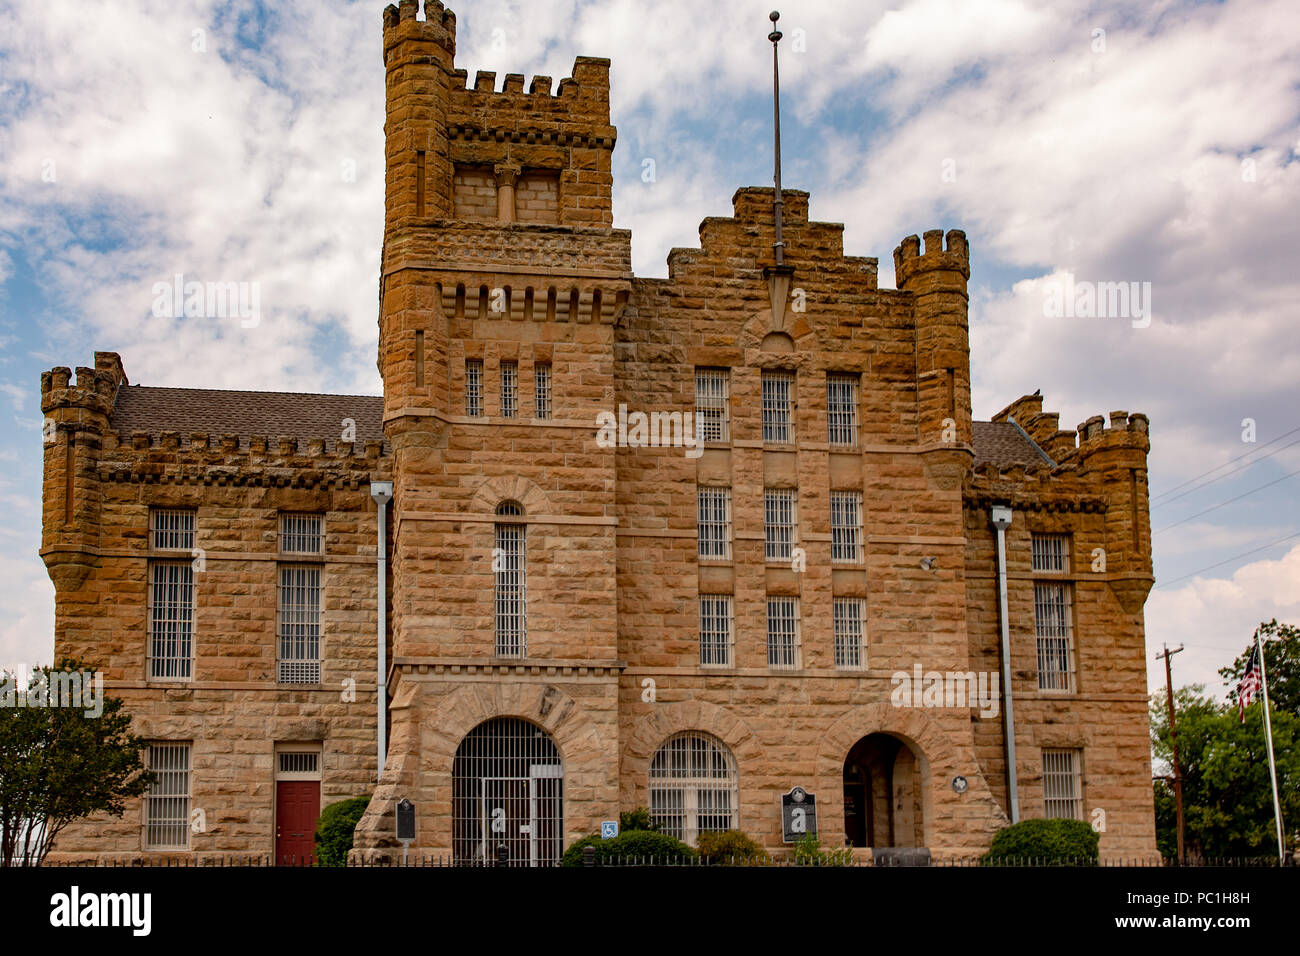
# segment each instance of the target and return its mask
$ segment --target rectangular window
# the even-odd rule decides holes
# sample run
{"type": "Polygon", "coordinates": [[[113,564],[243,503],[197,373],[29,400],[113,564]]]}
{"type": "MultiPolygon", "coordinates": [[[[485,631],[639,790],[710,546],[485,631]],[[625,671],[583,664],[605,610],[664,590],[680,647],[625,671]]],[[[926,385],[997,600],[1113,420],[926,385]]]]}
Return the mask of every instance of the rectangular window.
{"type": "Polygon", "coordinates": [[[321,681],[321,565],[281,564],[279,568],[278,609],[278,641],[279,647],[278,682],[315,684],[321,681]]]}
{"type": "Polygon", "coordinates": [[[1043,750],[1043,776],[1044,810],[1046,818],[1083,819],[1082,781],[1081,776],[1081,755],[1078,749],[1043,750]]]}
{"type": "Polygon", "coordinates": [[[1034,582],[1038,669],[1039,674],[1038,685],[1040,690],[1074,693],[1073,644],[1070,589],[1068,584],[1051,582],[1034,582]]]}
{"type": "Polygon", "coordinates": [[[471,417],[480,417],[483,413],[483,393],[482,389],[483,373],[483,364],[481,360],[466,360],[466,416],[471,417]]]}
{"type": "Polygon", "coordinates": [[[731,556],[732,521],[731,516],[731,489],[726,487],[698,487],[698,554],[699,558],[729,560],[731,556]]]}
{"type": "Polygon", "coordinates": [[[151,743],[147,752],[147,767],[154,775],[154,780],[145,799],[145,846],[150,849],[187,849],[189,845],[190,821],[190,743],[151,743]]]}
{"type": "Polygon", "coordinates": [[[535,385],[535,417],[539,419],[550,419],[552,415],[551,374],[552,366],[548,363],[534,365],[535,385]]]}
{"type": "Polygon", "coordinates": [[[195,595],[192,562],[182,561],[149,561],[148,648],[148,675],[150,679],[187,680],[192,677],[194,616],[195,595]]]}
{"type": "Polygon", "coordinates": [[[828,442],[833,445],[855,446],[857,442],[858,375],[839,373],[827,373],[827,384],[828,442]]]}
{"type": "Polygon", "coordinates": [[[769,669],[792,670],[799,668],[799,599],[794,597],[769,597],[767,599],[767,644],[769,669]]]}
{"type": "Polygon", "coordinates": [[[316,555],[323,554],[323,516],[319,514],[303,513],[282,513],[280,517],[279,540],[279,548],[282,553],[291,554],[316,555]]]}
{"type": "Polygon", "coordinates": [[[155,550],[175,550],[190,551],[195,548],[195,511],[187,509],[159,509],[150,510],[150,547],[155,550]]]}
{"type": "Polygon", "coordinates": [[[765,489],[765,556],[767,561],[789,561],[792,556],[792,550],[797,541],[797,497],[794,489],[765,489]]]}
{"type": "Polygon", "coordinates": [[[862,496],[861,492],[832,491],[830,495],[832,546],[832,563],[860,563],[862,559],[862,496]]]}
{"type": "Polygon", "coordinates": [[[696,370],[696,388],[695,409],[697,434],[703,442],[729,442],[729,369],[702,368],[696,370]]]}
{"type": "Polygon", "coordinates": [[[700,666],[730,667],[732,663],[733,629],[734,624],[733,599],[731,595],[700,595],[700,666]]]}
{"type": "Polygon", "coordinates": [[[501,405],[501,416],[506,417],[516,417],[518,410],[518,367],[517,362],[504,362],[500,362],[501,405]]]}
{"type": "Polygon", "coordinates": [[[513,657],[526,657],[526,611],[525,524],[496,524],[494,562],[497,568],[495,575],[495,651],[498,656],[513,657]]]}
{"type": "Polygon", "coordinates": [[[1037,572],[1059,572],[1064,573],[1069,571],[1068,548],[1069,536],[1064,534],[1033,534],[1031,538],[1032,556],[1032,571],[1037,572]]]}
{"type": "Polygon", "coordinates": [[[794,376],[793,372],[782,370],[763,370],[761,375],[763,441],[767,443],[790,443],[794,441],[793,424],[793,404],[794,376]]]}
{"type": "Polygon", "coordinates": [[[855,670],[863,668],[864,646],[863,620],[864,600],[856,598],[834,598],[833,605],[834,644],[835,668],[840,669],[855,670]]]}

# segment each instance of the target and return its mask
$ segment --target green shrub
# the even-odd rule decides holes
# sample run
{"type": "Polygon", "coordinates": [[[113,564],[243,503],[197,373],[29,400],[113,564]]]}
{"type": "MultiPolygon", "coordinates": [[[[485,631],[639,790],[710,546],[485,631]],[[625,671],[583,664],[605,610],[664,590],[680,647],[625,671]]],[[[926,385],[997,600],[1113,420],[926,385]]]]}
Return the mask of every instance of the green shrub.
{"type": "Polygon", "coordinates": [[[370,800],[370,796],[362,796],[333,803],[323,810],[316,826],[314,838],[315,846],[316,866],[346,867],[347,852],[352,848],[355,826],[364,813],[370,800]]]}
{"type": "Polygon", "coordinates": [[[563,866],[584,866],[583,847],[590,846],[595,848],[595,861],[597,865],[623,858],[625,862],[631,862],[635,859],[653,863],[672,863],[693,860],[696,856],[695,851],[685,844],[666,834],[644,830],[629,830],[612,839],[601,839],[598,834],[592,834],[575,841],[564,853],[561,862],[563,866]]]}
{"type": "Polygon", "coordinates": [[[1099,847],[1099,834],[1088,824],[1078,820],[1062,819],[1032,819],[1023,821],[999,831],[994,837],[990,850],[981,859],[982,863],[989,864],[1025,862],[1030,863],[1096,865],[1098,859],[1099,847]]]}
{"type": "Polygon", "coordinates": [[[758,843],[739,830],[707,831],[700,834],[698,840],[698,853],[704,862],[715,865],[745,865],[764,862],[768,859],[768,854],[758,843]]]}
{"type": "Polygon", "coordinates": [[[794,843],[794,860],[797,865],[824,866],[852,866],[852,852],[848,847],[823,851],[819,836],[814,833],[809,833],[794,843]]]}
{"type": "Polygon", "coordinates": [[[633,830],[659,832],[660,826],[654,822],[648,809],[644,807],[639,807],[629,811],[620,812],[620,832],[635,831],[633,830]]]}

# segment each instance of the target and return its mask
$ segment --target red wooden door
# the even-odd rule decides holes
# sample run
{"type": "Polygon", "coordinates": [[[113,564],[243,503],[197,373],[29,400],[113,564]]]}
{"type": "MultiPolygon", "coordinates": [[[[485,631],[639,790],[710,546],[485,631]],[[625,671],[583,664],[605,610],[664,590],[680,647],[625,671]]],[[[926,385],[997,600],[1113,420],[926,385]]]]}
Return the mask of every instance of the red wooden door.
{"type": "Polygon", "coordinates": [[[278,865],[309,865],[314,849],[314,831],[320,808],[320,781],[278,781],[276,785],[276,857],[278,865]]]}

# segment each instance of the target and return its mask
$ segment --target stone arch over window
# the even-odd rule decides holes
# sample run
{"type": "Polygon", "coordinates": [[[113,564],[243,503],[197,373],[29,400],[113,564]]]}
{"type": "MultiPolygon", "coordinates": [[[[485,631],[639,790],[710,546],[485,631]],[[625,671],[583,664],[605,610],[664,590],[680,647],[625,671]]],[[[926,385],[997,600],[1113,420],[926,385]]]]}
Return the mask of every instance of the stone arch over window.
{"type": "Polygon", "coordinates": [[[694,731],[685,731],[669,737],[656,751],[650,762],[648,783],[651,815],[662,831],[693,846],[702,832],[731,830],[738,826],[738,776],[735,758],[725,744],[713,735],[694,731]]]}
{"type": "Polygon", "coordinates": [[[658,703],[634,725],[624,747],[622,763],[620,805],[630,807],[651,805],[648,784],[652,758],[665,742],[676,735],[691,732],[708,735],[720,741],[730,752],[736,764],[739,801],[735,814],[734,826],[744,830],[749,824],[749,815],[755,812],[756,794],[751,800],[746,793],[746,775],[762,764],[765,751],[760,740],[743,720],[721,707],[708,702],[690,700],[670,703],[658,703]]]}
{"type": "Polygon", "coordinates": [[[534,516],[553,513],[548,496],[536,483],[526,478],[517,476],[501,476],[485,480],[476,490],[470,502],[469,511],[480,514],[499,514],[498,508],[505,502],[515,502],[522,508],[525,515],[534,516]]]}

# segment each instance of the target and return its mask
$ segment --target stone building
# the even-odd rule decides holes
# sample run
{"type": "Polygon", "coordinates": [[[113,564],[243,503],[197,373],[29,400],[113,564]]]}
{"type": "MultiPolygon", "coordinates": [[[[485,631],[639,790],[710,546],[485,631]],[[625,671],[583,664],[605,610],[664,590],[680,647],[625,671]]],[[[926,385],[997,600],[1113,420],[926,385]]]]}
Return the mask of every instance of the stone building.
{"type": "Polygon", "coordinates": [[[774,190],[738,189],[731,217],[703,220],[699,247],[671,250],[666,280],[632,275],[629,231],[613,228],[608,60],[580,57],[560,84],[455,68],[455,15],[431,0],[385,10],[386,200],[377,349],[383,398],[131,386],[115,353],[96,353],[94,368],[47,372],[43,555],[57,590],[56,648],[99,665],[152,746],[161,781],[120,819],[87,821],[60,837],[61,856],[297,852],[321,805],[374,791],[353,852],[366,859],[395,854],[395,803],[416,804],[414,852],[545,864],[577,837],[639,805],[688,842],[702,830],[739,828],[774,849],[784,844],[782,797],[797,787],[816,797],[816,827],[825,845],[928,848],[935,855],[978,854],[1015,812],[1093,821],[1104,853],[1154,853],[1142,608],[1151,583],[1146,416],[1117,411],[1064,431],[1035,392],[984,422],[972,422],[967,324],[968,244],[960,230],[906,237],[893,253],[898,289],[878,289],[876,259],[843,255],[841,224],[809,221],[807,193],[783,191],[784,270],[774,268],[774,190]]]}

